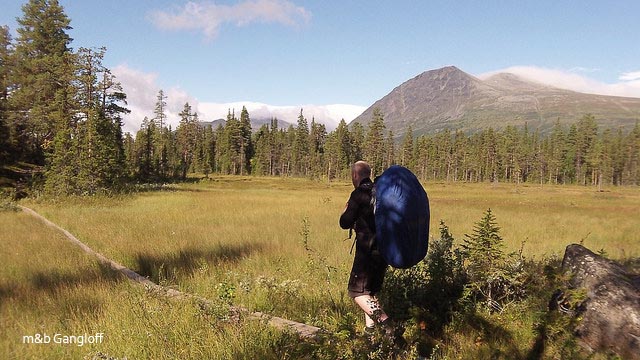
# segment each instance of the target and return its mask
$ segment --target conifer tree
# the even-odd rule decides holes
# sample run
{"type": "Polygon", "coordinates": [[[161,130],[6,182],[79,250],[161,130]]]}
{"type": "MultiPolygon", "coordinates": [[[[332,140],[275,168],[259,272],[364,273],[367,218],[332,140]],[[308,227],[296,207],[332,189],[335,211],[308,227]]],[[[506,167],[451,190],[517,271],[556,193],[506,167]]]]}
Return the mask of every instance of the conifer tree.
{"type": "Polygon", "coordinates": [[[242,107],[240,118],[240,164],[240,174],[242,175],[247,174],[251,172],[250,166],[251,162],[254,152],[254,147],[252,143],[252,131],[250,117],[248,112],[245,106],[242,107]]]}
{"type": "Polygon", "coordinates": [[[12,130],[9,124],[8,113],[8,97],[10,86],[9,81],[10,59],[12,55],[11,35],[7,26],[0,26],[0,164],[8,163],[14,156],[14,149],[12,145],[11,137],[12,130]]]}
{"type": "Polygon", "coordinates": [[[215,170],[215,153],[216,143],[215,134],[213,130],[212,126],[204,126],[203,137],[204,138],[203,145],[203,154],[204,152],[203,160],[204,162],[203,167],[203,171],[206,177],[215,170]]]}
{"type": "Polygon", "coordinates": [[[336,168],[331,173],[335,173],[342,178],[348,178],[349,174],[350,165],[356,161],[353,148],[353,136],[350,132],[348,127],[344,119],[341,119],[336,129],[332,133],[335,144],[333,147],[333,158],[335,159],[332,165],[336,168]]]}
{"type": "Polygon", "coordinates": [[[492,302],[496,300],[496,288],[503,277],[502,271],[505,261],[503,238],[498,234],[500,229],[497,224],[495,216],[492,214],[491,209],[488,209],[481,220],[475,224],[471,235],[465,233],[465,237],[462,247],[462,253],[466,267],[472,292],[476,292],[486,299],[489,305],[492,306],[492,302]]]}
{"type": "Polygon", "coordinates": [[[310,171],[313,176],[319,176],[324,173],[323,169],[325,157],[324,158],[327,133],[326,128],[324,124],[318,123],[312,117],[309,134],[310,164],[310,171]]]}
{"type": "Polygon", "coordinates": [[[401,149],[400,160],[400,164],[414,171],[414,143],[413,130],[411,124],[407,130],[405,134],[401,149]]]}
{"type": "Polygon", "coordinates": [[[297,122],[292,150],[291,152],[292,160],[292,165],[294,170],[294,174],[304,176],[308,176],[310,158],[309,135],[309,129],[307,120],[303,114],[303,110],[301,109],[297,122]]]}
{"type": "Polygon", "coordinates": [[[624,153],[625,158],[624,162],[625,162],[622,178],[623,184],[628,185],[640,185],[640,122],[636,122],[635,126],[631,132],[628,135],[626,139],[626,147],[624,153]]]}
{"type": "Polygon", "coordinates": [[[580,119],[576,125],[575,150],[575,169],[578,180],[582,185],[587,185],[589,177],[592,171],[592,165],[587,162],[587,158],[591,156],[591,152],[595,150],[595,146],[597,133],[597,124],[593,115],[587,114],[580,119]]]}
{"type": "Polygon", "coordinates": [[[254,174],[263,175],[270,175],[270,170],[271,146],[269,124],[263,124],[256,133],[254,138],[255,150],[255,157],[253,162],[252,171],[254,174]]]}
{"type": "Polygon", "coordinates": [[[156,101],[154,108],[154,115],[153,120],[155,123],[155,129],[157,130],[154,134],[154,145],[155,149],[153,162],[159,177],[162,178],[169,176],[169,170],[170,166],[169,161],[170,134],[168,133],[166,109],[167,105],[166,101],[167,97],[164,93],[162,89],[160,89],[157,94],[156,101]]]}
{"type": "Polygon", "coordinates": [[[351,142],[349,146],[351,150],[350,163],[364,159],[364,146],[365,132],[364,128],[361,123],[352,123],[351,136],[350,138],[351,142]]]}
{"type": "Polygon", "coordinates": [[[77,100],[77,91],[72,84],[77,81],[72,77],[77,66],[77,57],[70,53],[65,55],[63,65],[66,69],[60,73],[66,76],[59,79],[60,84],[65,84],[55,95],[62,106],[53,108],[49,120],[54,122],[53,139],[51,143],[47,142],[45,172],[45,190],[49,195],[62,196],[83,193],[80,189],[83,185],[80,179],[81,154],[80,150],[81,138],[77,124],[77,110],[79,106],[77,100]]]}
{"type": "Polygon", "coordinates": [[[167,102],[166,104],[167,97],[164,93],[162,89],[160,89],[156,98],[156,101],[154,109],[154,117],[153,119],[156,123],[157,127],[161,129],[166,126],[166,118],[167,120],[166,112],[167,102]]]}
{"type": "Polygon", "coordinates": [[[383,166],[381,171],[383,171],[396,163],[396,156],[394,136],[392,130],[388,130],[384,143],[384,159],[383,166]]]}
{"type": "Polygon", "coordinates": [[[183,180],[186,179],[188,171],[190,170],[197,150],[197,141],[198,121],[197,114],[192,113],[192,109],[189,103],[185,103],[183,110],[179,115],[180,117],[180,122],[176,130],[177,134],[177,144],[180,157],[180,162],[179,166],[180,172],[180,176],[183,180]]]}
{"type": "Polygon", "coordinates": [[[10,99],[11,114],[21,152],[20,159],[44,165],[45,155],[52,150],[50,145],[55,135],[56,124],[63,120],[55,117],[68,116],[70,106],[66,103],[70,97],[66,94],[71,68],[68,64],[71,51],[69,46],[72,40],[67,33],[71,28],[69,19],[57,0],[29,0],[22,8],[23,16],[17,19],[19,26],[17,30],[18,36],[15,48],[11,82],[15,87],[10,99]]]}
{"type": "Polygon", "coordinates": [[[384,134],[385,127],[383,114],[379,108],[375,108],[373,111],[373,117],[369,125],[364,145],[364,157],[369,163],[372,170],[372,174],[378,175],[381,174],[385,166],[387,160],[387,156],[384,134]]]}
{"type": "Polygon", "coordinates": [[[152,180],[154,171],[153,166],[154,150],[154,142],[156,127],[154,122],[145,117],[142,122],[141,127],[136,136],[135,142],[136,148],[136,164],[138,180],[147,182],[152,180]]]}

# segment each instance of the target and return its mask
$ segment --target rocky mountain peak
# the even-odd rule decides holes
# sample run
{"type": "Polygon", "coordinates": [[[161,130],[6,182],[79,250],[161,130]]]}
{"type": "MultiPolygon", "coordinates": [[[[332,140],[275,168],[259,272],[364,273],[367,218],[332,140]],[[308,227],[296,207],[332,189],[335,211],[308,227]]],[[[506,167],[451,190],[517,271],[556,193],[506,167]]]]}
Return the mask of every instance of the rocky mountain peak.
{"type": "Polygon", "coordinates": [[[395,138],[401,138],[410,125],[415,135],[438,132],[446,129],[473,132],[488,128],[501,129],[507,125],[522,126],[527,123],[530,129],[537,129],[544,132],[552,127],[558,119],[561,123],[574,123],[586,114],[590,114],[605,122],[607,127],[632,127],[640,117],[640,99],[587,94],[556,88],[524,79],[513,74],[505,73],[495,74],[483,80],[466,73],[453,65],[438,69],[426,71],[394,88],[391,92],[373,104],[353,121],[366,125],[372,119],[373,109],[378,108],[382,111],[387,129],[393,131],[395,138]]]}

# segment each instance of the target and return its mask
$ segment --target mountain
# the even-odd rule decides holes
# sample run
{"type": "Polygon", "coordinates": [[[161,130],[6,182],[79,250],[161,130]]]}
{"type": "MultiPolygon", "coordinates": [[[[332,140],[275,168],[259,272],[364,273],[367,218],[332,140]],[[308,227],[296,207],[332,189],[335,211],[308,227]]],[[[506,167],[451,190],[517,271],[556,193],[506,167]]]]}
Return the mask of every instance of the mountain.
{"type": "Polygon", "coordinates": [[[349,123],[366,109],[361,106],[342,104],[318,105],[311,104],[291,106],[276,106],[257,102],[241,101],[243,102],[225,103],[219,103],[201,102],[198,106],[198,111],[201,115],[201,119],[218,119],[234,109],[237,115],[244,106],[248,110],[252,122],[256,119],[260,119],[268,123],[272,117],[279,119],[279,127],[285,128],[290,124],[296,124],[301,111],[310,124],[313,119],[317,123],[321,123],[325,125],[328,131],[334,130],[342,119],[349,123]]]}
{"type": "MultiPolygon", "coordinates": [[[[257,131],[264,125],[271,125],[271,118],[250,118],[251,126],[253,132],[257,131]]],[[[200,124],[204,126],[212,126],[214,130],[218,128],[218,126],[224,126],[227,120],[220,118],[222,119],[218,119],[211,121],[201,121],[200,124]]],[[[286,121],[281,120],[277,120],[278,129],[287,129],[291,125],[296,125],[290,123],[286,121]]]]}
{"type": "Polygon", "coordinates": [[[529,81],[508,73],[501,73],[482,79],[470,75],[453,66],[427,71],[403,83],[368,108],[351,123],[358,122],[366,126],[372,119],[373,109],[378,108],[382,111],[387,129],[392,130],[396,138],[401,138],[410,125],[415,135],[434,133],[447,129],[459,129],[468,133],[488,128],[501,129],[509,125],[522,126],[526,123],[531,130],[539,129],[543,133],[551,129],[557,120],[564,124],[574,123],[586,114],[593,114],[601,127],[631,129],[640,118],[640,98],[632,98],[587,94],[557,88],[529,81]]]}

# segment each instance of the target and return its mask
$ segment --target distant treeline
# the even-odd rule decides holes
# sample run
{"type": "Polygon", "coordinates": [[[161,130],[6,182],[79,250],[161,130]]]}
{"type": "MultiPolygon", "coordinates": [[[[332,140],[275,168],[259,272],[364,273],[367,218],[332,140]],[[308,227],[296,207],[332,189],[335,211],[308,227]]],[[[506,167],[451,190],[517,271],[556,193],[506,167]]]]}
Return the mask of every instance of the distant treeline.
{"type": "Polygon", "coordinates": [[[88,194],[116,191],[134,183],[160,182],[186,179],[190,173],[286,176],[297,176],[330,180],[349,178],[351,163],[363,159],[369,161],[376,175],[394,163],[408,166],[423,180],[480,182],[493,181],[596,185],[640,185],[640,125],[627,133],[607,129],[599,132],[594,116],[586,115],[575,124],[566,127],[557,123],[550,133],[545,135],[525,128],[508,127],[500,131],[489,129],[470,135],[446,130],[434,135],[413,136],[412,128],[408,129],[401,143],[395,143],[393,133],[386,130],[383,115],[376,110],[367,128],[357,122],[348,127],[344,120],[331,132],[313,119],[309,122],[301,111],[296,125],[280,128],[276,119],[252,133],[249,113],[244,107],[238,116],[230,110],[225,124],[216,128],[203,125],[188,103],[184,105],[179,125],[174,129],[167,125],[166,97],[161,89],[158,93],[154,113],[143,121],[141,129],[134,135],[122,133],[122,116],[127,113],[126,95],[110,70],[102,64],[106,49],[81,48],[74,52],[70,46],[72,40],[68,35],[70,21],[57,1],[31,0],[23,6],[23,16],[18,19],[18,39],[13,40],[6,25],[0,29],[0,165],[26,163],[43,167],[41,188],[53,195],[88,194]]]}
{"type": "MultiPolygon", "coordinates": [[[[640,127],[638,123],[630,133],[607,129],[599,133],[595,117],[587,115],[567,128],[557,122],[549,134],[544,136],[527,128],[508,127],[500,131],[489,129],[470,135],[446,130],[435,135],[414,136],[410,127],[400,144],[395,143],[393,133],[386,130],[382,114],[376,110],[367,128],[358,123],[348,126],[343,119],[331,133],[313,119],[309,124],[302,111],[295,126],[280,129],[276,118],[252,134],[249,113],[243,107],[239,120],[233,112],[228,114],[226,123],[214,129],[209,126],[200,126],[196,115],[190,113],[190,107],[186,103],[180,124],[175,131],[159,125],[157,121],[146,119],[135,139],[127,137],[125,143],[130,175],[141,181],[154,181],[172,178],[185,178],[188,173],[287,176],[331,179],[349,179],[351,163],[361,159],[369,161],[375,174],[379,174],[392,164],[404,165],[412,170],[423,180],[480,182],[491,181],[595,185],[640,185],[640,127]]],[[[161,108],[163,103],[159,100],[157,108],[161,108]]],[[[157,99],[164,97],[161,91],[157,99]]]]}

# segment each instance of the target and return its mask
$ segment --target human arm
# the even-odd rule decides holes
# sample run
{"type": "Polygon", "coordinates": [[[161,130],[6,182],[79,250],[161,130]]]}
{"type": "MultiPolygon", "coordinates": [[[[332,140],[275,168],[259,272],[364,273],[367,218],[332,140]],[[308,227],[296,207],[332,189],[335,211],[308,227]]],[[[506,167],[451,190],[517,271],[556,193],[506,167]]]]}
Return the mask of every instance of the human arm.
{"type": "Polygon", "coordinates": [[[359,205],[356,200],[356,192],[354,191],[351,195],[347,203],[343,212],[340,217],[340,221],[339,221],[341,229],[351,229],[355,223],[358,218],[359,212],[359,205]]]}

